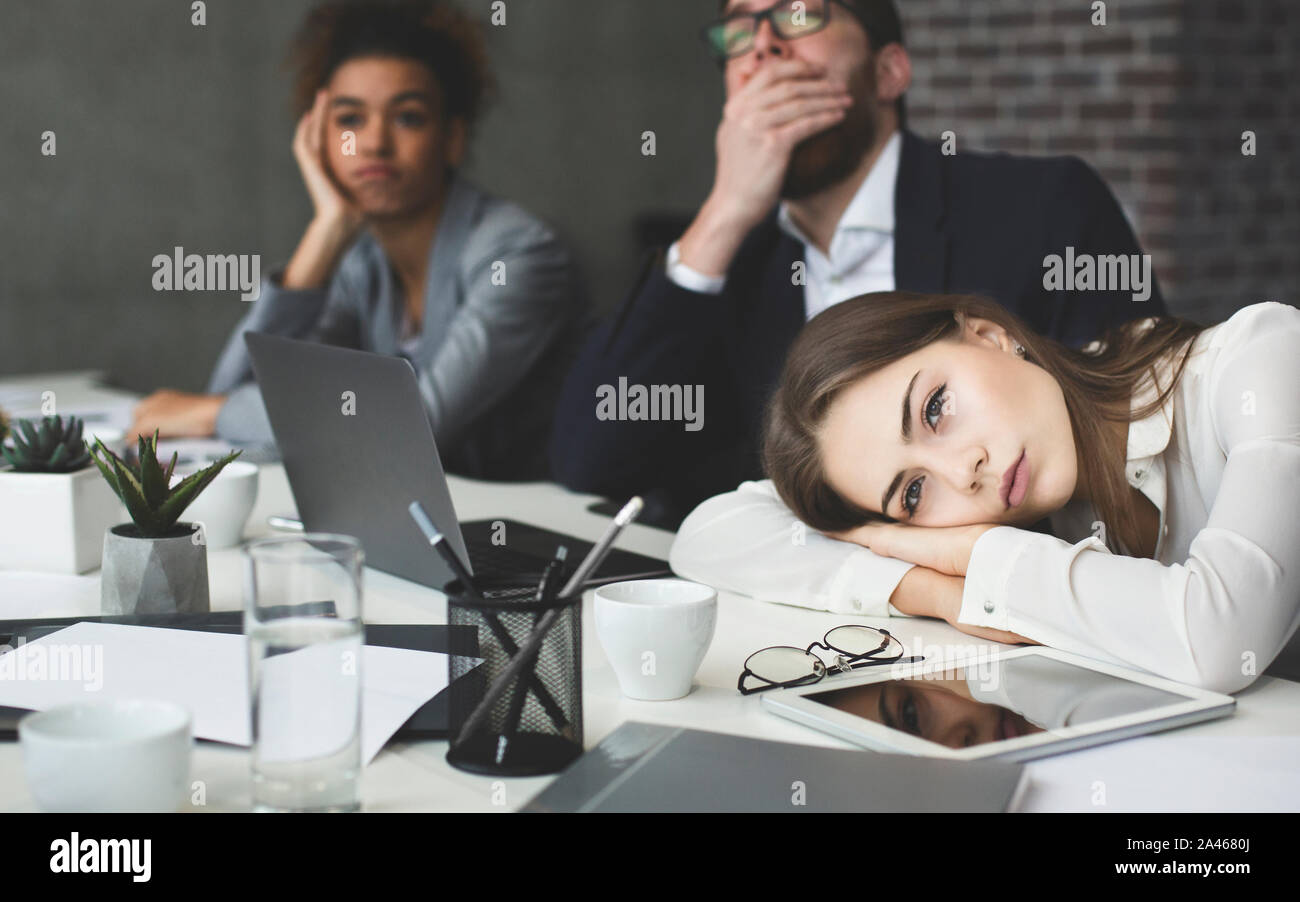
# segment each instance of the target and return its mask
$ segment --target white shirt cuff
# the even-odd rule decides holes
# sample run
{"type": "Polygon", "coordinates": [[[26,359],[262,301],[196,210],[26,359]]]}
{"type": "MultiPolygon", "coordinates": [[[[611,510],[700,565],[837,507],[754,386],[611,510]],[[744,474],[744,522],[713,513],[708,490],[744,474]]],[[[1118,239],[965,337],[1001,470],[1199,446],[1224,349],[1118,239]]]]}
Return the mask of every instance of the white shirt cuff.
{"type": "Polygon", "coordinates": [[[902,578],[914,565],[905,561],[879,556],[864,548],[848,557],[834,578],[829,590],[830,610],[872,617],[904,616],[889,604],[889,600],[902,578]]]}
{"type": "Polygon", "coordinates": [[[720,294],[726,282],[725,276],[709,276],[701,273],[682,263],[680,259],[679,242],[674,242],[668,250],[666,262],[666,271],[668,278],[680,287],[693,292],[708,294],[720,294]]]}
{"type": "Polygon", "coordinates": [[[1016,617],[1012,607],[1012,599],[1023,600],[1030,605],[1035,604],[1047,585],[1055,586],[1060,574],[1065,574],[1067,581],[1071,562],[1084,551],[1093,550],[1107,552],[1106,546],[1095,536],[1089,536],[1072,545],[1053,537],[1006,526],[989,530],[978,539],[973,547],[964,582],[962,602],[958,617],[959,622],[1029,635],[1024,626],[1025,616],[1016,617]]]}
{"type": "Polygon", "coordinates": [[[973,546],[964,582],[962,601],[958,616],[958,622],[972,625],[1007,630],[1010,613],[1007,587],[1015,561],[1028,543],[1030,534],[1012,527],[997,527],[985,532],[973,546]]]}

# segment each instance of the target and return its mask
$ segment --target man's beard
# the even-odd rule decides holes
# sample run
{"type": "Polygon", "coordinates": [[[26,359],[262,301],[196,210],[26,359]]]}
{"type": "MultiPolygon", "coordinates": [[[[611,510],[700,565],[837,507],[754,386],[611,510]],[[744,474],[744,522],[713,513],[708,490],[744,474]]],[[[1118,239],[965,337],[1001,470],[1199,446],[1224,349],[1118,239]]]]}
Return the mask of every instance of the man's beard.
{"type": "Polygon", "coordinates": [[[845,179],[855,171],[870,148],[874,145],[878,129],[871,104],[876,88],[868,67],[862,71],[850,87],[853,103],[840,123],[801,142],[792,150],[781,191],[781,197],[786,200],[799,200],[819,192],[845,179]]]}

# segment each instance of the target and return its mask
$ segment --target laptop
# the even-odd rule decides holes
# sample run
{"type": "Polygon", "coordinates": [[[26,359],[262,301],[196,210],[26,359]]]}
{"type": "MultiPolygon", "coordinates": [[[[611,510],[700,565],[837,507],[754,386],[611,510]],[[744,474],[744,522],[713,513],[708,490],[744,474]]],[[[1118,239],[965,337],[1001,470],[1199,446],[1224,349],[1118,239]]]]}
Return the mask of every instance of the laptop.
{"type": "MultiPolygon", "coordinates": [[[[566,546],[569,562],[581,562],[594,543],[507,517],[461,523],[457,517],[414,369],[407,359],[248,332],[245,340],[304,529],[310,532],[339,533],[359,538],[369,566],[439,590],[455,578],[448,566],[432,549],[407,512],[411,502],[419,500],[481,587],[489,597],[514,597],[532,590],[559,546],[566,546]]],[[[587,587],[620,580],[667,576],[672,572],[663,560],[615,548],[586,583],[587,587]]]]}

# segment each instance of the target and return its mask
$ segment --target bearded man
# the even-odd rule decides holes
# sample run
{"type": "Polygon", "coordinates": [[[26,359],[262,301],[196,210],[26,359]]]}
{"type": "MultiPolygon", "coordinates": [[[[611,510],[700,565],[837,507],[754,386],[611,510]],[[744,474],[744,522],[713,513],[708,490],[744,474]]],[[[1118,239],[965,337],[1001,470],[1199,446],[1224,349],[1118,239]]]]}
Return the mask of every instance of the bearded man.
{"type": "Polygon", "coordinates": [[[652,497],[661,522],[671,524],[703,499],[761,475],[757,450],[764,408],[789,346],[805,322],[834,304],[870,292],[900,290],[981,294],[995,299],[1044,334],[1078,347],[1116,324],[1166,312],[1157,286],[1138,304],[1132,291],[1045,288],[1044,261],[1073,251],[1075,258],[1141,254],[1136,238],[1111,192],[1092,169],[1074,157],[1035,158],[976,153],[924,140],[905,128],[904,97],[913,72],[893,0],[728,0],[702,34],[722,68],[727,98],[715,141],[716,167],[712,190],[679,240],[649,261],[623,308],[593,332],[568,377],[552,434],[551,459],[555,479],[573,489],[622,498],[636,492],[652,497]],[[702,428],[687,430],[679,422],[599,418],[595,408],[600,387],[622,380],[632,385],[693,387],[704,399],[702,428]]]}

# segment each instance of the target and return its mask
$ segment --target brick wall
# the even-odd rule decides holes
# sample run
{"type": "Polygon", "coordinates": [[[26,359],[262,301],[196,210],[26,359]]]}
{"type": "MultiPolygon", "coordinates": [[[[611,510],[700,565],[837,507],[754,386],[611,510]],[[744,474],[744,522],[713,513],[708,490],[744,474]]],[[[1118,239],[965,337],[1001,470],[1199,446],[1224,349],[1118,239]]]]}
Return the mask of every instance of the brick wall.
{"type": "Polygon", "coordinates": [[[1095,166],[1119,199],[1152,260],[1171,311],[1205,322],[1221,320],[1243,305],[1263,300],[1300,301],[1300,157],[1296,129],[1300,119],[1300,2],[1285,0],[1109,0],[1104,25],[1095,25],[1089,0],[898,0],[914,71],[908,111],[910,128],[932,139],[952,129],[959,147],[1033,154],[1075,154],[1095,166]],[[1242,131],[1256,133],[1256,156],[1242,154],[1242,131]]]}

